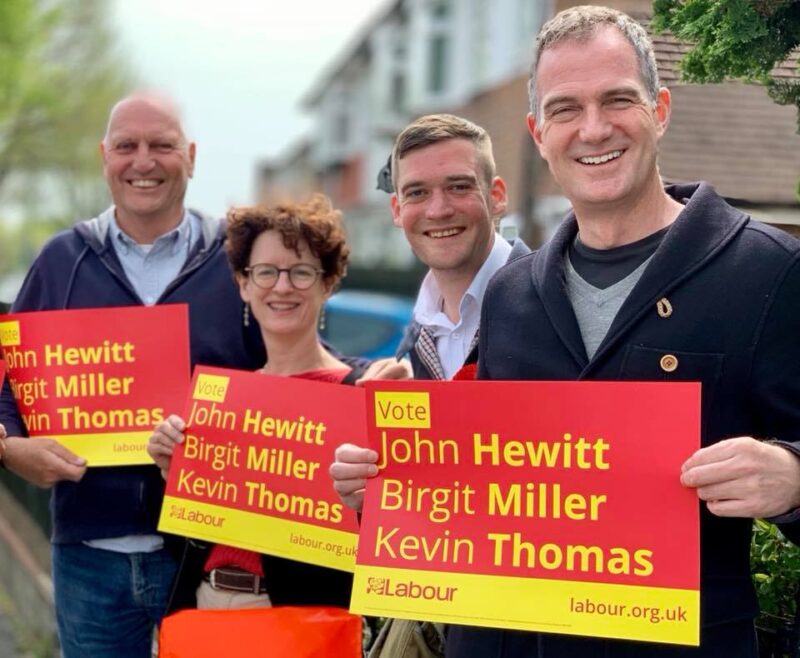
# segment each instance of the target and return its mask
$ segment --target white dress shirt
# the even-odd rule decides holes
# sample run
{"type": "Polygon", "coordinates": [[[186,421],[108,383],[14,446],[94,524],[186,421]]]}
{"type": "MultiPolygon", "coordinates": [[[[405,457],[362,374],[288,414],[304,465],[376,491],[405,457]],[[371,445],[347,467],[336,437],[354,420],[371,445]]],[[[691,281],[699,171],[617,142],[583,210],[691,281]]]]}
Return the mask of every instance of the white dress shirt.
{"type": "Polygon", "coordinates": [[[496,271],[506,263],[512,250],[511,245],[496,233],[494,243],[488,256],[462,297],[459,307],[459,322],[453,323],[443,311],[443,297],[435,278],[431,272],[426,275],[421,285],[413,313],[414,319],[433,334],[436,343],[437,351],[446,379],[450,379],[462,366],[469,353],[479,325],[482,300],[489,281],[496,271]]]}

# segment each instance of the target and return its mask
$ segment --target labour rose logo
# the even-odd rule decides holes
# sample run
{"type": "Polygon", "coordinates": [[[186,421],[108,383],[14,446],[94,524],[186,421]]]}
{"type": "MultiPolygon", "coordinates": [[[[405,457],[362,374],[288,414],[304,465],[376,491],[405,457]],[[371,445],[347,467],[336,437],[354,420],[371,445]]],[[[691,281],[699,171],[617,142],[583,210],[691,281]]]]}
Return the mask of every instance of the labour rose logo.
{"type": "Polygon", "coordinates": [[[385,594],[386,590],[388,586],[388,579],[381,577],[368,577],[366,593],[385,594]]]}

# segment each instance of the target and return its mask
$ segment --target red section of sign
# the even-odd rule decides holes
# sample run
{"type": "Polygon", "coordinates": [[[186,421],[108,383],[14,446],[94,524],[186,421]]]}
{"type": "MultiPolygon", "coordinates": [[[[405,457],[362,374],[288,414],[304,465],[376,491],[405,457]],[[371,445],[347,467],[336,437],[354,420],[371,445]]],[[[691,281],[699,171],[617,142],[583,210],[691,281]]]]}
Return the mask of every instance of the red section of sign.
{"type": "Polygon", "coordinates": [[[174,453],[167,485],[167,495],[334,529],[357,532],[356,514],[343,507],[333,489],[328,473],[336,446],[343,442],[365,443],[364,407],[365,391],[360,388],[287,377],[274,377],[253,373],[197,366],[184,416],[187,422],[185,443],[174,453]],[[223,400],[199,399],[205,392],[223,400]],[[203,376],[212,376],[211,383],[204,384],[203,376]]]}
{"type": "Polygon", "coordinates": [[[10,339],[3,343],[3,352],[10,381],[21,413],[31,436],[50,436],[122,433],[149,430],[163,419],[165,409],[178,408],[185,398],[189,371],[188,313],[186,304],[18,313],[4,316],[2,320],[10,339]]]}
{"type": "Polygon", "coordinates": [[[385,467],[367,486],[357,563],[400,568],[694,589],[699,584],[699,520],[696,493],[680,486],[680,465],[699,447],[700,387],[695,383],[539,382],[369,382],[367,404],[370,445],[379,451],[385,467]],[[393,391],[428,391],[430,429],[376,427],[375,395],[393,391]]]}

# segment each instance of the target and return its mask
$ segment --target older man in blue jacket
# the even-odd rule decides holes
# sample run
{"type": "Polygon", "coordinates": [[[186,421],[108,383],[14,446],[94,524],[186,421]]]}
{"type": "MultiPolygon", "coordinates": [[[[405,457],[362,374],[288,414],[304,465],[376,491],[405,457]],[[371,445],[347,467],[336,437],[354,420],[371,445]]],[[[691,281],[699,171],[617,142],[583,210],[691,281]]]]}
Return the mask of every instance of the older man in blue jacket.
{"type": "MultiPolygon", "coordinates": [[[[119,102],[113,109],[101,147],[105,176],[115,205],[93,219],[82,222],[50,239],[32,266],[12,310],[25,311],[180,303],[189,303],[191,362],[255,370],[266,358],[256,326],[244,327],[241,322],[243,304],[231,276],[223,249],[224,230],[221,223],[184,208],[185,191],[194,168],[195,145],[186,138],[176,108],[165,98],[139,93],[119,102]]],[[[0,420],[8,430],[4,462],[8,469],[39,486],[54,486],[51,504],[53,527],[53,571],[59,634],[65,658],[148,658],[151,654],[153,629],[163,613],[176,566],[156,528],[164,484],[155,465],[86,469],[84,461],[50,439],[29,440],[8,385],[0,399],[0,420]]]]}

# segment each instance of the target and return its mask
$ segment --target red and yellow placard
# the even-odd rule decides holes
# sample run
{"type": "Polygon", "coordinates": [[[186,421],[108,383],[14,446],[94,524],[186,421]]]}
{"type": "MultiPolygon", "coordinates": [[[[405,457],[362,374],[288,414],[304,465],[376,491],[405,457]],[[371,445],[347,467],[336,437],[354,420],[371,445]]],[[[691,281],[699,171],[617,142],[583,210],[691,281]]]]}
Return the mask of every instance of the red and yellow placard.
{"type": "Polygon", "coordinates": [[[146,451],[146,444],[154,426],[164,418],[164,409],[176,409],[184,402],[189,379],[188,313],[186,304],[16,313],[0,317],[0,339],[10,384],[30,437],[51,437],[85,459],[90,467],[153,463],[146,451]]]}
{"type": "Polygon", "coordinates": [[[185,416],[187,423],[184,443],[174,452],[158,529],[165,531],[352,572],[357,541],[356,514],[342,505],[334,491],[327,471],[337,445],[344,442],[365,443],[364,389],[289,377],[271,377],[256,373],[200,367],[195,370],[185,416]]]}
{"type": "Polygon", "coordinates": [[[699,644],[699,515],[696,494],[679,485],[680,465],[699,447],[700,385],[695,383],[573,382],[376,382],[368,384],[367,410],[370,444],[380,452],[380,475],[367,485],[351,608],[354,612],[461,624],[695,645],[699,644]]]}

